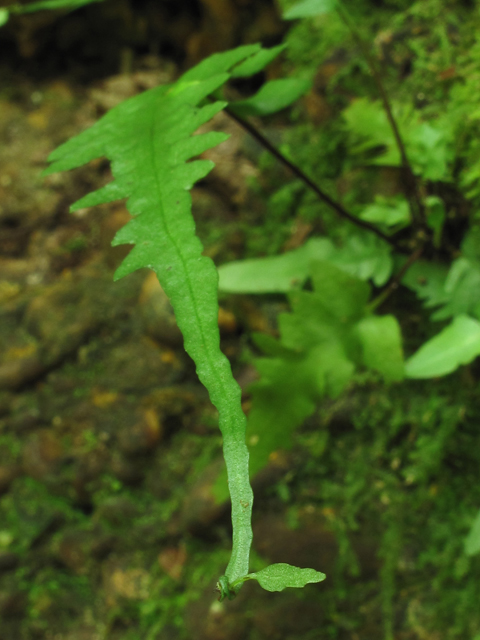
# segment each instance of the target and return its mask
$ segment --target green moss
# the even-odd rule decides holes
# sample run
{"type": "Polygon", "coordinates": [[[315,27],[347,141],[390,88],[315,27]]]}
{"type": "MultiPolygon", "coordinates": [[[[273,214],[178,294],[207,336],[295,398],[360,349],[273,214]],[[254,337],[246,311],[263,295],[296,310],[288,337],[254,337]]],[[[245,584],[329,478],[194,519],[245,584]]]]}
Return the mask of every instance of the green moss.
{"type": "MultiPolygon", "coordinates": [[[[474,392],[463,388],[459,375],[448,383],[430,382],[386,389],[369,383],[320,411],[320,431],[308,430],[299,435],[299,443],[308,450],[308,461],[297,470],[293,486],[308,504],[317,504],[328,513],[329,525],[335,532],[341,547],[339,571],[345,576],[336,583],[331,607],[337,613],[343,610],[342,600],[346,597],[351,608],[356,589],[347,579],[355,565],[349,540],[359,531],[372,542],[376,540],[379,550],[381,587],[379,607],[383,609],[386,637],[393,637],[393,625],[406,606],[408,612],[402,626],[426,634],[440,629],[447,640],[470,636],[480,628],[480,617],[475,589],[480,577],[479,558],[467,559],[463,551],[464,539],[480,502],[480,489],[477,481],[480,462],[480,438],[476,425],[480,408],[474,392]],[[329,445],[325,448],[325,433],[329,434],[329,445]]],[[[358,614],[356,623],[361,624],[362,616],[358,614]]]]}
{"type": "Polygon", "coordinates": [[[28,477],[24,477],[14,481],[9,493],[2,497],[0,501],[0,520],[4,531],[8,533],[11,538],[10,549],[21,554],[26,552],[31,546],[44,532],[49,530],[53,522],[80,522],[86,517],[75,509],[69,501],[54,495],[46,488],[44,484],[28,477]]]}
{"type": "Polygon", "coordinates": [[[10,434],[0,434],[0,464],[7,464],[17,462],[19,458],[21,452],[22,446],[20,441],[14,435],[10,434]]]}

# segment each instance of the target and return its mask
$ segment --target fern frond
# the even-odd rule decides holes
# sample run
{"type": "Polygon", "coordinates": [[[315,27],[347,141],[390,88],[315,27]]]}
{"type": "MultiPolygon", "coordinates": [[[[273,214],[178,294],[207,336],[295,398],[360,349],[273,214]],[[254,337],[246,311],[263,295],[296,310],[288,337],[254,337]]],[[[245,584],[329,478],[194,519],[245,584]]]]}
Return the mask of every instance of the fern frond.
{"type": "Polygon", "coordinates": [[[239,388],[232,375],[230,365],[219,346],[217,287],[219,279],[213,262],[202,254],[202,246],[195,233],[189,189],[212,169],[213,162],[190,159],[225,140],[227,135],[215,132],[192,136],[195,131],[223,108],[227,103],[219,101],[201,106],[205,99],[225,83],[231,69],[260,50],[260,45],[250,45],[210,57],[186,73],[176,83],[155,88],[129,99],[113,109],[89,129],[62,145],[50,155],[48,173],[72,169],[100,157],[107,157],[111,162],[114,181],[101,189],[87,195],[72,206],[73,210],[127,197],[127,207],[133,218],[116,235],[113,245],[129,243],[135,245],[115,273],[116,280],[144,266],[153,269],[172,303],[179,327],[183,333],[185,349],[195,362],[198,375],[219,412],[220,427],[223,435],[230,493],[232,499],[233,543],[232,557],[226,572],[230,583],[248,573],[248,559],[252,536],[250,523],[253,497],[248,478],[248,453],[245,443],[245,417],[241,409],[239,388]]]}

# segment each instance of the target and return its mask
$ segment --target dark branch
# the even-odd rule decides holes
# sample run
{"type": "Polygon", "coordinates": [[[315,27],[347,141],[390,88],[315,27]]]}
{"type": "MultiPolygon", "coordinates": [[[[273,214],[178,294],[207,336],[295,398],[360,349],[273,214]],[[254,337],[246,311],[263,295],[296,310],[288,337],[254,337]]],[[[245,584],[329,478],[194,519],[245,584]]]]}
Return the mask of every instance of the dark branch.
{"type": "Polygon", "coordinates": [[[340,3],[338,3],[338,13],[345,23],[362,53],[369,67],[370,71],[378,90],[400,154],[401,158],[405,194],[409,202],[413,220],[421,227],[425,227],[425,214],[424,207],[421,200],[413,170],[407,156],[405,146],[392,110],[388,96],[386,92],[380,75],[376,67],[376,64],[356,28],[352,23],[347,13],[340,3]]]}
{"type": "Polygon", "coordinates": [[[289,160],[248,121],[237,115],[227,107],[223,110],[243,128],[248,132],[267,150],[285,166],[307,186],[323,201],[333,209],[343,218],[349,220],[352,224],[369,231],[375,234],[383,240],[387,242],[400,252],[405,253],[404,249],[400,247],[394,239],[385,234],[375,226],[350,214],[341,204],[332,199],[329,195],[324,192],[298,167],[289,160]]]}
{"type": "Polygon", "coordinates": [[[370,310],[373,311],[379,307],[393,292],[397,290],[404,276],[408,270],[421,256],[425,246],[421,246],[412,253],[398,272],[391,280],[387,287],[368,305],[370,310]]]}

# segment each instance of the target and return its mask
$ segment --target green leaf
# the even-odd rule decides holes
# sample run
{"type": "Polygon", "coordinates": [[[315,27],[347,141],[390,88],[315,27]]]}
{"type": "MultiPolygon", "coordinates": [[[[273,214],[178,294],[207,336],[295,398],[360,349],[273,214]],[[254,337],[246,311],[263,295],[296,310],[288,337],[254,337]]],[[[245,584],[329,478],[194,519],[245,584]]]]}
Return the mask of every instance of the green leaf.
{"type": "Polygon", "coordinates": [[[452,263],[450,270],[445,281],[444,290],[449,299],[443,308],[432,315],[432,319],[439,320],[462,314],[475,314],[475,309],[480,299],[480,265],[471,261],[465,257],[461,257],[452,263]]]}
{"type": "Polygon", "coordinates": [[[470,531],[465,541],[465,551],[466,555],[471,556],[475,555],[480,553],[480,511],[479,511],[474,521],[470,531]]]}
{"type": "Polygon", "coordinates": [[[234,68],[231,73],[231,77],[248,77],[260,72],[269,64],[286,48],[287,44],[284,43],[269,49],[262,49],[252,56],[234,68]]]}
{"type": "MultiPolygon", "coordinates": [[[[428,180],[451,180],[449,167],[454,157],[454,131],[442,123],[422,122],[417,112],[393,103],[393,111],[406,147],[407,154],[415,173],[428,180]]],[[[353,154],[363,154],[362,164],[400,166],[401,160],[392,130],[385,112],[379,101],[370,101],[364,97],[353,101],[343,112],[345,127],[350,135],[350,149],[353,154]]]]}
{"type": "Polygon", "coordinates": [[[463,188],[466,189],[465,194],[466,198],[476,198],[480,193],[480,160],[473,160],[471,166],[465,167],[460,175],[460,183],[463,188]]]}
{"type": "Polygon", "coordinates": [[[393,261],[391,255],[391,246],[387,243],[372,234],[357,234],[349,235],[342,248],[338,249],[335,253],[328,257],[328,261],[352,276],[364,280],[372,280],[376,286],[381,286],[387,282],[391,275],[393,267],[393,261]]]}
{"type": "Polygon", "coordinates": [[[11,9],[12,13],[28,13],[43,10],[68,9],[76,9],[88,4],[95,2],[100,2],[104,0],[43,0],[38,2],[34,2],[26,5],[12,5],[11,9]]]}
{"type": "Polygon", "coordinates": [[[379,371],[387,381],[398,381],[404,379],[404,369],[401,331],[397,320],[393,315],[381,316],[372,316],[364,317],[356,326],[355,330],[359,338],[362,349],[362,360],[366,367],[379,371]]]}
{"type": "Polygon", "coordinates": [[[358,319],[365,311],[365,307],[370,295],[370,286],[365,282],[351,276],[340,269],[335,265],[325,261],[314,261],[311,266],[311,271],[315,294],[315,298],[337,319],[342,322],[358,319]]]}
{"type": "Polygon", "coordinates": [[[469,241],[462,244],[463,255],[452,263],[449,270],[447,266],[432,262],[419,261],[412,266],[402,280],[403,284],[415,291],[420,298],[425,300],[424,307],[440,307],[432,315],[432,320],[443,320],[461,315],[480,315],[478,305],[480,298],[480,263],[477,259],[469,241]]]}
{"type": "Polygon", "coordinates": [[[421,122],[406,129],[406,144],[408,156],[413,165],[414,171],[419,174],[426,180],[440,181],[449,179],[449,163],[453,158],[453,148],[451,144],[451,132],[445,129],[440,129],[429,123],[421,122]]]}
{"type": "Polygon", "coordinates": [[[253,475],[266,464],[270,454],[277,449],[290,447],[292,431],[314,411],[319,401],[325,396],[336,397],[343,391],[351,378],[355,368],[354,357],[360,350],[358,340],[352,332],[353,325],[364,315],[370,288],[368,284],[352,277],[327,262],[314,262],[312,266],[314,292],[298,291],[291,293],[289,297],[293,312],[279,315],[281,339],[277,346],[272,339],[267,340],[267,351],[275,357],[258,359],[255,363],[261,379],[250,387],[253,401],[247,424],[247,441],[250,446],[250,468],[253,475]]]}
{"type": "Polygon", "coordinates": [[[303,0],[289,9],[282,15],[285,20],[292,20],[302,18],[310,17],[327,13],[335,9],[338,5],[337,0],[303,0]]]}
{"type": "Polygon", "coordinates": [[[288,449],[291,445],[291,437],[294,429],[313,413],[320,396],[318,387],[321,381],[321,370],[323,364],[325,377],[327,373],[324,368],[329,366],[328,360],[322,357],[321,350],[312,349],[308,354],[284,355],[280,358],[261,358],[254,362],[262,378],[250,386],[253,401],[247,424],[247,440],[250,450],[250,470],[252,477],[265,466],[271,453],[278,449],[288,449]]]}
{"type": "Polygon", "coordinates": [[[154,270],[174,309],[178,325],[183,334],[185,349],[195,362],[197,373],[218,410],[232,504],[233,544],[231,559],[226,571],[227,580],[231,582],[247,573],[252,535],[251,524],[252,493],[248,473],[248,451],[245,444],[246,419],[241,408],[241,392],[232,375],[230,365],[219,346],[217,289],[218,277],[213,261],[202,255],[203,248],[195,233],[189,189],[212,169],[213,163],[190,159],[227,138],[224,134],[214,132],[192,136],[194,132],[223,108],[226,103],[218,102],[201,107],[201,103],[228,79],[230,68],[256,52],[259,45],[251,45],[211,57],[186,73],[174,84],[152,89],[121,103],[89,129],[59,147],[48,159],[52,163],[47,173],[78,167],[93,159],[105,156],[111,160],[114,182],[82,199],[77,205],[90,205],[126,197],[128,210],[134,217],[117,234],[113,243],[135,245],[115,273],[116,280],[144,266],[154,270]]]}
{"type": "Polygon", "coordinates": [[[434,231],[433,240],[434,246],[438,249],[441,245],[441,237],[443,228],[446,218],[445,206],[443,200],[437,196],[428,196],[425,200],[427,220],[427,223],[430,229],[434,231]]]}
{"type": "Polygon", "coordinates": [[[336,250],[329,239],[320,238],[308,240],[302,247],[278,256],[248,260],[236,261],[222,266],[218,269],[219,275],[219,289],[226,292],[235,293],[285,293],[303,285],[308,277],[310,262],[316,259],[327,259],[336,250]]]}
{"type": "Polygon", "coordinates": [[[452,263],[443,284],[444,306],[432,315],[432,320],[440,320],[464,314],[480,316],[478,308],[480,297],[480,233],[476,227],[472,227],[467,233],[461,245],[462,255],[452,263]]]}
{"type": "Polygon", "coordinates": [[[238,47],[234,49],[224,52],[215,54],[203,60],[185,73],[183,75],[178,82],[184,83],[188,82],[206,80],[217,74],[225,73],[250,56],[256,54],[262,47],[258,44],[251,44],[238,47]]]}
{"type": "Polygon", "coordinates": [[[355,369],[354,364],[348,357],[344,348],[340,341],[333,342],[325,343],[309,352],[309,357],[316,360],[316,367],[315,376],[311,379],[316,386],[317,395],[319,399],[325,396],[332,398],[338,397],[344,390],[349,381],[352,377],[355,369]]]}
{"type": "Polygon", "coordinates": [[[343,247],[337,249],[328,238],[311,238],[302,247],[278,256],[246,260],[235,261],[219,267],[219,290],[231,293],[286,293],[302,287],[311,272],[311,263],[318,260],[331,263],[339,270],[362,280],[372,279],[377,286],[383,285],[391,275],[393,263],[390,246],[372,235],[350,235],[343,247]]]}
{"type": "Polygon", "coordinates": [[[289,106],[299,98],[310,90],[312,83],[309,79],[289,78],[285,79],[273,80],[265,83],[255,95],[247,99],[230,103],[229,107],[233,112],[241,117],[256,116],[263,116],[275,113],[289,106]]]}
{"type": "Polygon", "coordinates": [[[462,257],[453,262],[445,282],[444,288],[446,293],[449,295],[458,290],[459,284],[471,270],[472,265],[468,259],[464,257],[462,257]]]}
{"type": "Polygon", "coordinates": [[[325,580],[326,575],[313,569],[295,567],[285,563],[277,563],[269,566],[262,570],[255,573],[251,573],[247,577],[252,579],[256,579],[265,590],[273,592],[282,591],[287,587],[302,588],[306,585],[312,583],[317,583],[325,580]]]}
{"type": "MultiPolygon", "coordinates": [[[[350,139],[350,149],[353,154],[362,154],[373,151],[378,150],[378,158],[383,164],[395,166],[399,166],[401,161],[400,155],[396,146],[394,136],[386,114],[381,105],[378,101],[370,101],[366,98],[360,98],[354,100],[342,113],[350,139]]],[[[375,164],[376,159],[369,156],[364,162],[375,164]]]]}
{"type": "Polygon", "coordinates": [[[448,272],[447,266],[440,263],[422,261],[420,260],[412,265],[402,279],[402,284],[415,292],[419,298],[425,301],[424,306],[428,308],[435,307],[445,304],[449,298],[445,291],[445,283],[448,272]]]}
{"type": "Polygon", "coordinates": [[[477,223],[476,225],[471,227],[466,234],[463,240],[461,245],[462,255],[468,259],[473,262],[480,262],[480,228],[477,223]]]}
{"type": "Polygon", "coordinates": [[[4,8],[0,8],[0,27],[4,25],[8,22],[9,18],[9,14],[10,16],[8,9],[4,8]]]}
{"type": "Polygon", "coordinates": [[[255,363],[261,379],[250,386],[253,401],[247,424],[247,441],[250,446],[250,468],[253,475],[265,466],[272,452],[290,447],[293,430],[313,413],[318,403],[326,396],[335,398],[343,391],[354,373],[355,365],[363,365],[376,369],[389,381],[402,379],[403,373],[403,360],[400,331],[396,321],[392,316],[378,317],[366,315],[370,288],[367,283],[351,276],[328,262],[314,261],[311,266],[314,291],[292,291],[289,296],[292,312],[280,314],[278,321],[281,337],[278,342],[270,336],[256,337],[255,341],[271,357],[258,359],[255,363]]]}
{"type": "Polygon", "coordinates": [[[271,335],[258,332],[253,332],[251,336],[253,342],[262,352],[270,357],[281,357],[286,358],[297,355],[295,351],[286,347],[278,340],[271,335]]]}
{"type": "MultiPolygon", "coordinates": [[[[278,316],[278,323],[282,338],[282,344],[292,350],[298,352],[307,350],[321,343],[341,340],[350,324],[348,317],[340,318],[325,304],[324,299],[311,292],[305,291],[300,291],[289,294],[289,301],[294,313],[283,313],[278,316]]],[[[346,297],[337,296],[337,306],[341,308],[346,297]]]]}
{"type": "Polygon", "coordinates": [[[359,217],[364,220],[376,224],[381,224],[389,227],[408,224],[410,221],[409,203],[404,199],[388,200],[378,196],[375,203],[367,206],[361,212],[359,217]]]}
{"type": "Polygon", "coordinates": [[[428,378],[446,375],[454,371],[461,365],[471,363],[480,353],[480,323],[473,319],[466,316],[458,316],[454,321],[437,335],[422,346],[405,364],[405,373],[408,378],[428,378]]]}

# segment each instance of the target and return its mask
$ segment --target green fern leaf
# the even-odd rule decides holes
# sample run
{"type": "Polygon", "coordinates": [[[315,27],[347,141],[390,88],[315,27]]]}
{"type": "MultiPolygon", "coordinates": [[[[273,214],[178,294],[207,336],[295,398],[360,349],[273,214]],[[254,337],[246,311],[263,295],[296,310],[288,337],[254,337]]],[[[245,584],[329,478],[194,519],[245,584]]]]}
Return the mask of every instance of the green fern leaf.
{"type": "Polygon", "coordinates": [[[94,2],[100,2],[104,0],[40,0],[42,1],[32,3],[25,5],[14,4],[7,8],[13,13],[30,13],[45,10],[53,10],[64,9],[73,10],[94,2]]]}
{"type": "Polygon", "coordinates": [[[82,198],[71,209],[77,209],[127,197],[127,209],[135,217],[116,234],[113,244],[134,244],[133,248],[115,273],[116,280],[144,266],[154,270],[174,309],[178,325],[183,333],[185,349],[195,362],[198,375],[219,412],[232,505],[233,549],[226,575],[230,582],[248,573],[248,559],[252,535],[250,522],[253,497],[248,478],[248,453],[245,443],[245,417],[241,409],[239,388],[232,375],[229,362],[219,348],[217,287],[218,277],[213,261],[201,255],[203,247],[196,235],[188,190],[211,170],[213,163],[203,160],[188,161],[229,137],[217,132],[191,136],[200,126],[209,120],[227,104],[219,101],[201,106],[209,96],[225,83],[232,68],[260,50],[259,45],[249,45],[210,57],[186,73],[172,85],[157,87],[120,104],[89,129],[64,144],[51,154],[49,173],[76,168],[98,157],[107,157],[111,162],[114,181],[103,188],[82,198]]]}
{"type": "Polygon", "coordinates": [[[256,94],[247,99],[233,102],[230,105],[230,110],[241,117],[254,116],[266,116],[277,112],[289,106],[299,98],[310,90],[312,86],[312,82],[308,79],[293,78],[273,80],[265,83],[256,94]]]}
{"type": "Polygon", "coordinates": [[[326,575],[313,569],[296,567],[285,563],[278,563],[269,566],[262,570],[255,573],[249,574],[248,578],[257,580],[264,589],[272,592],[281,591],[288,587],[301,588],[310,583],[317,583],[325,580],[326,575]]]}
{"type": "Polygon", "coordinates": [[[283,18],[286,20],[292,20],[302,18],[306,18],[324,14],[336,9],[338,4],[337,0],[303,0],[293,6],[284,13],[283,18]]]}
{"type": "Polygon", "coordinates": [[[394,316],[372,316],[367,304],[371,289],[366,282],[351,276],[325,260],[310,263],[313,291],[292,291],[289,296],[292,312],[279,315],[280,342],[273,339],[256,341],[260,346],[265,345],[268,357],[259,358],[254,362],[261,378],[250,386],[253,400],[247,426],[247,440],[251,446],[250,467],[252,475],[265,465],[273,450],[290,448],[293,430],[313,413],[318,403],[326,396],[335,398],[345,389],[357,367],[367,367],[376,371],[388,382],[401,380],[404,376],[403,354],[400,329],[394,316]]]}
{"type": "Polygon", "coordinates": [[[250,76],[260,72],[271,62],[288,46],[284,43],[269,49],[262,49],[252,56],[234,68],[231,75],[236,78],[250,76]]]}

